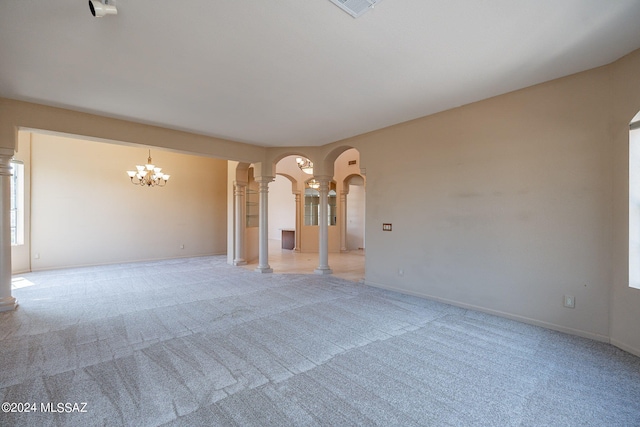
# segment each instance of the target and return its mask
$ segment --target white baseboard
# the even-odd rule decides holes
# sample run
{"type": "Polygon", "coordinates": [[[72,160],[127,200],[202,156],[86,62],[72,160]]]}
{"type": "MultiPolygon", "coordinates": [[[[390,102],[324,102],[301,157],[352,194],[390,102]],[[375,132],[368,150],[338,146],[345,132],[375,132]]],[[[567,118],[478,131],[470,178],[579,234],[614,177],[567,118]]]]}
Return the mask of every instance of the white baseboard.
{"type": "Polygon", "coordinates": [[[640,357],[640,349],[635,348],[627,345],[617,340],[611,338],[610,343],[613,345],[623,350],[636,356],[640,357]]]}
{"type": "MultiPolygon", "coordinates": [[[[384,289],[390,290],[439,302],[462,308],[473,310],[506,318],[524,323],[533,325],[573,335],[591,339],[597,341],[613,344],[608,336],[571,328],[527,317],[474,305],[421,293],[409,291],[399,288],[365,280],[364,284],[384,289]]],[[[619,348],[634,354],[638,354],[621,347],[619,348]]]]}
{"type": "MultiPolygon", "coordinates": [[[[149,262],[169,260],[174,259],[178,259],[195,258],[212,256],[227,255],[226,251],[222,252],[205,254],[196,254],[176,256],[153,258],[134,260],[109,261],[97,263],[83,264],[72,265],[52,266],[41,268],[32,268],[31,272],[53,271],[57,270],[78,268],[103,266],[149,262]]],[[[30,271],[25,271],[23,272],[12,272],[13,275],[20,274],[25,274],[30,271]]]]}

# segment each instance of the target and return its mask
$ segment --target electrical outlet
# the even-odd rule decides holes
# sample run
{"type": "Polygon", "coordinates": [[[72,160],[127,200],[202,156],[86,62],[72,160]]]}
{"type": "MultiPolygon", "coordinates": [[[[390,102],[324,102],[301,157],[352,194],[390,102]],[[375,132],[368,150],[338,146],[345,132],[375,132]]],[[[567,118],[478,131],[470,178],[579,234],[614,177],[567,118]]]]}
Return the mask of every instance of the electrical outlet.
{"type": "Polygon", "coordinates": [[[567,295],[564,295],[563,300],[563,306],[569,308],[575,308],[575,297],[567,295]]]}

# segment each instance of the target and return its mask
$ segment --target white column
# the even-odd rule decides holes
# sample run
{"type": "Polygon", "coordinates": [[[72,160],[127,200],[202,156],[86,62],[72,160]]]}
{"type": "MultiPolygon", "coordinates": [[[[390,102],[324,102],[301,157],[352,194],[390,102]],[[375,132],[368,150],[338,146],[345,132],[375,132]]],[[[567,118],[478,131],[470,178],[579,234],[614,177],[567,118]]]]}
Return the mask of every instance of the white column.
{"type": "Polygon", "coordinates": [[[333,274],[328,264],[328,195],[330,178],[326,177],[313,177],[320,183],[319,192],[320,196],[319,205],[319,217],[318,221],[319,227],[319,265],[315,271],[316,274],[333,274]]]}
{"type": "Polygon", "coordinates": [[[14,153],[12,149],[0,149],[0,312],[14,310],[17,305],[17,301],[11,294],[12,265],[11,258],[11,223],[10,218],[11,214],[10,207],[11,201],[10,194],[11,170],[10,161],[14,153]]]}
{"type": "Polygon", "coordinates": [[[347,245],[347,196],[348,192],[342,191],[340,195],[340,212],[341,230],[340,234],[341,242],[341,246],[340,248],[341,252],[348,252],[347,245]]]}
{"type": "Polygon", "coordinates": [[[268,262],[268,186],[269,182],[273,181],[273,177],[264,176],[262,177],[257,177],[256,180],[259,185],[259,264],[255,271],[263,273],[272,273],[273,271],[268,262]]]}
{"type": "Polygon", "coordinates": [[[247,263],[245,257],[245,241],[246,219],[246,207],[245,194],[247,183],[245,182],[235,181],[234,184],[235,212],[235,236],[234,265],[244,265],[247,263]]]}
{"type": "Polygon", "coordinates": [[[301,234],[302,230],[301,226],[302,222],[301,194],[299,191],[298,191],[294,192],[295,198],[295,211],[296,209],[295,218],[295,252],[300,252],[301,248],[301,234]]]}

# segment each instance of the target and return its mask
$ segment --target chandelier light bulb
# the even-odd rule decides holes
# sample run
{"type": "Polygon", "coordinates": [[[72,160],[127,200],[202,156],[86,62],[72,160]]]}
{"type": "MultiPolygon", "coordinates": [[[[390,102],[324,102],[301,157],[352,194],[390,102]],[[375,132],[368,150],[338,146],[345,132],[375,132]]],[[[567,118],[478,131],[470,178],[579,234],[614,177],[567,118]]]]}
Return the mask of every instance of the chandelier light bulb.
{"type": "Polygon", "coordinates": [[[297,157],[296,162],[299,168],[305,173],[310,175],[313,174],[313,164],[310,160],[305,158],[297,157]]]}
{"type": "Polygon", "coordinates": [[[153,165],[149,149],[149,154],[147,164],[143,166],[141,165],[136,165],[137,171],[126,171],[133,185],[137,185],[150,187],[157,186],[161,187],[165,185],[170,176],[161,172],[162,168],[153,165]]]}

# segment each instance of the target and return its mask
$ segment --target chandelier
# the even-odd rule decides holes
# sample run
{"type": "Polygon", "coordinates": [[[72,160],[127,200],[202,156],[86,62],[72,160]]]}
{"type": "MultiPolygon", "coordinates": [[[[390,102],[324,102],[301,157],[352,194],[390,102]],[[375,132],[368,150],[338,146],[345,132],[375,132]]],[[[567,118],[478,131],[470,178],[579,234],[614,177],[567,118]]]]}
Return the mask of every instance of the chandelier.
{"type": "Polygon", "coordinates": [[[304,173],[309,174],[313,174],[313,164],[310,160],[305,158],[297,157],[296,162],[298,166],[304,173]]]}
{"type": "Polygon", "coordinates": [[[162,173],[160,168],[153,165],[149,149],[149,155],[147,164],[143,166],[141,165],[136,165],[136,171],[127,171],[127,173],[134,185],[146,186],[150,187],[157,186],[161,187],[165,185],[169,179],[170,175],[162,173]]]}
{"type": "Polygon", "coordinates": [[[308,187],[312,189],[318,189],[320,186],[320,182],[314,179],[312,179],[307,182],[308,187]]]}

